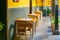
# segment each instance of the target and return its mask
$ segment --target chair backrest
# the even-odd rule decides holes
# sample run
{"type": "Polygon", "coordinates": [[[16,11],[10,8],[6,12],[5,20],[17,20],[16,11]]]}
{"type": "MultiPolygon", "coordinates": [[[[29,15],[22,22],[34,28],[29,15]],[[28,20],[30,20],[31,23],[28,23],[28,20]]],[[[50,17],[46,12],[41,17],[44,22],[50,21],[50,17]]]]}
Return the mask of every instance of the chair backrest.
{"type": "Polygon", "coordinates": [[[33,12],[39,16],[41,16],[42,12],[42,11],[37,12],[39,11],[37,11],[33,12]]]}
{"type": "Polygon", "coordinates": [[[34,19],[36,22],[38,19],[38,17],[33,15],[28,15],[28,18],[34,19]]]}
{"type": "Polygon", "coordinates": [[[31,28],[32,28],[32,22],[26,22],[26,27],[31,28]]]}
{"type": "Polygon", "coordinates": [[[27,28],[30,29],[32,28],[32,22],[22,21],[16,21],[16,26],[18,31],[23,32],[25,32],[27,28]]]}
{"type": "Polygon", "coordinates": [[[24,21],[16,21],[16,26],[18,30],[18,31],[22,31],[22,32],[26,31],[26,22],[24,21]]]}

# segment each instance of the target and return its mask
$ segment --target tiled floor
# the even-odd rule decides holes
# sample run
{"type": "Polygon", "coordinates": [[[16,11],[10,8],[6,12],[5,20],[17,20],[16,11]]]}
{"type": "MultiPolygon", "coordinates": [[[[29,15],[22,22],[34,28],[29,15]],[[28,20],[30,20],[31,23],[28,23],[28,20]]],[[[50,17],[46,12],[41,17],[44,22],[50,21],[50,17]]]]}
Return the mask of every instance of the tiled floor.
{"type": "MultiPolygon", "coordinates": [[[[29,34],[27,34],[28,37],[27,38],[28,40],[60,40],[60,35],[52,35],[52,32],[50,27],[51,27],[51,22],[50,20],[49,17],[43,17],[43,19],[41,20],[40,19],[38,20],[38,24],[36,29],[36,35],[33,35],[33,39],[31,39],[31,37],[29,36],[29,34]]],[[[25,38],[24,37],[21,37],[22,39],[21,40],[25,40],[25,38]]],[[[17,39],[17,40],[19,40],[17,39]]],[[[29,32],[28,32],[29,33],[29,32]]]]}

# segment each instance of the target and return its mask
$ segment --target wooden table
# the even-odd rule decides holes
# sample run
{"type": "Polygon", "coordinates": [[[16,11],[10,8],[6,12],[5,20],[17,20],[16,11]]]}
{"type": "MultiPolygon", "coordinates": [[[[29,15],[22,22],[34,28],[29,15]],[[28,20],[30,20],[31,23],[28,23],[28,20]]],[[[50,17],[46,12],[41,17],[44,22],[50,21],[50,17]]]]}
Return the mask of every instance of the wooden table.
{"type": "MultiPolygon", "coordinates": [[[[34,31],[35,23],[34,19],[26,18],[17,18],[16,21],[20,21],[31,22],[33,26],[32,27],[32,39],[33,37],[34,31]]],[[[17,35],[17,31],[16,29],[16,33],[17,35]]]]}

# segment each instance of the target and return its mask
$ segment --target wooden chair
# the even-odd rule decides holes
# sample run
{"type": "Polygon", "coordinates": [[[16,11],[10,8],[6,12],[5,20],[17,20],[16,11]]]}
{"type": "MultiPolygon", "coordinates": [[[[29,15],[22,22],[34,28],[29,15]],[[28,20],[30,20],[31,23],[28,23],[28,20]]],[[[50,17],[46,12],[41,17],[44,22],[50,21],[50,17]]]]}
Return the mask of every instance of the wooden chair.
{"type": "Polygon", "coordinates": [[[42,18],[42,11],[35,11],[34,13],[38,15],[38,17],[39,15],[41,20],[42,18]]]}
{"type": "Polygon", "coordinates": [[[36,15],[28,14],[27,17],[33,19],[35,19],[33,20],[37,22],[38,21],[38,17],[36,15]]]}
{"type": "Polygon", "coordinates": [[[31,30],[32,24],[28,22],[24,21],[16,21],[16,25],[17,31],[19,35],[19,37],[24,34],[26,36],[26,40],[27,40],[27,36],[26,31],[30,31],[30,37],[31,35],[31,30]]]}
{"type": "Polygon", "coordinates": [[[34,19],[35,22],[36,20],[35,25],[35,35],[36,33],[36,27],[38,23],[37,24],[38,20],[38,17],[33,15],[28,15],[28,18],[34,19]]]}

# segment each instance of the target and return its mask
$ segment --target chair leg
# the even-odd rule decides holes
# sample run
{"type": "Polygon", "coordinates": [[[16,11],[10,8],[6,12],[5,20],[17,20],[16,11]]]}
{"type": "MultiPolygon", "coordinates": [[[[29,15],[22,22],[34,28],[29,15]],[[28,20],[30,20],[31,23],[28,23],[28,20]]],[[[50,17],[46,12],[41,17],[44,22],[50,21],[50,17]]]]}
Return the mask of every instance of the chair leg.
{"type": "Polygon", "coordinates": [[[30,36],[31,40],[33,39],[33,34],[31,30],[30,31],[30,36]]]}
{"type": "Polygon", "coordinates": [[[19,34],[19,40],[20,40],[20,32],[19,34]]]}
{"type": "Polygon", "coordinates": [[[35,25],[35,35],[36,33],[36,23],[35,25]]]}
{"type": "Polygon", "coordinates": [[[31,30],[30,32],[30,38],[31,36],[31,30]]]}
{"type": "Polygon", "coordinates": [[[27,35],[25,31],[26,40],[27,40],[27,35]]]}
{"type": "Polygon", "coordinates": [[[33,40],[33,35],[34,31],[33,33],[33,27],[32,30],[32,38],[33,40]]]}
{"type": "Polygon", "coordinates": [[[30,38],[32,35],[32,33],[30,29],[30,38]]]}
{"type": "Polygon", "coordinates": [[[14,39],[15,40],[17,40],[17,34],[14,39]]]}
{"type": "Polygon", "coordinates": [[[36,33],[36,25],[35,27],[35,35],[36,33]]]}

